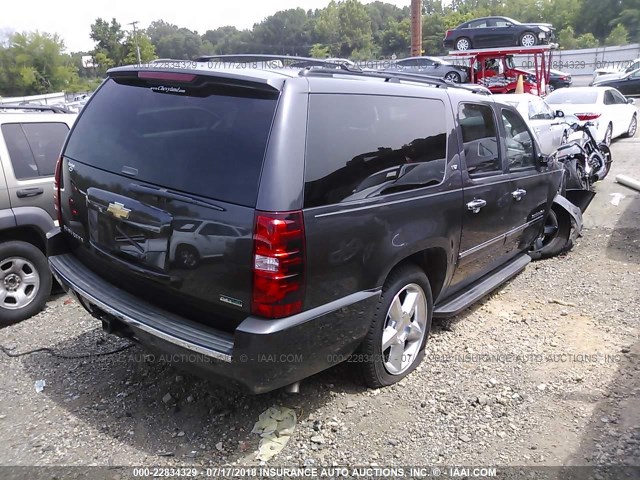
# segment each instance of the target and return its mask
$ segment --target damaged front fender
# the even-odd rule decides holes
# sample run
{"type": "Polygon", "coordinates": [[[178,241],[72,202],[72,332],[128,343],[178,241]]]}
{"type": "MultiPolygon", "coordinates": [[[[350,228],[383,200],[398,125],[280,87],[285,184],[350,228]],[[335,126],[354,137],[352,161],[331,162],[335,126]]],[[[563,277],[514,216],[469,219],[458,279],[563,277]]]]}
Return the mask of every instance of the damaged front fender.
{"type": "Polygon", "coordinates": [[[583,215],[586,210],[595,196],[595,192],[583,189],[567,189],[564,194],[564,196],[569,202],[578,207],[583,215]]]}
{"type": "MultiPolygon", "coordinates": [[[[582,230],[583,226],[582,210],[563,196],[559,194],[557,194],[553,201],[553,205],[552,208],[557,209],[562,209],[568,213],[572,224],[570,239],[572,242],[579,236],[582,230]]],[[[588,193],[594,193],[592,192],[584,191],[588,193]]]]}

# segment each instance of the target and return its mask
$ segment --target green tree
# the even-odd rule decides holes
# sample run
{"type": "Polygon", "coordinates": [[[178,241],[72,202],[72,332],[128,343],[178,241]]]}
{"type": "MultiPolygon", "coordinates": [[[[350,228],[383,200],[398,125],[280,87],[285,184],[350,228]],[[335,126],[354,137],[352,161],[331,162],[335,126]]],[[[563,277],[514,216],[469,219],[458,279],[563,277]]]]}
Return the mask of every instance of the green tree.
{"type": "Polygon", "coordinates": [[[211,47],[210,43],[204,44],[204,39],[198,33],[185,28],[181,28],[176,25],[171,24],[162,20],[158,20],[151,23],[146,32],[155,49],[157,56],[161,58],[184,59],[192,59],[204,54],[211,53],[211,47]]]}
{"type": "Polygon", "coordinates": [[[230,54],[255,53],[254,48],[256,48],[255,42],[253,38],[253,32],[250,30],[239,30],[233,26],[225,26],[217,29],[207,31],[203,36],[203,42],[207,42],[211,46],[205,54],[230,54]]]}
{"type": "Polygon", "coordinates": [[[120,24],[113,18],[110,23],[100,18],[98,18],[91,26],[91,31],[90,38],[96,42],[96,46],[93,53],[97,63],[102,67],[109,65],[113,66],[122,65],[126,54],[126,50],[123,44],[125,33],[122,29],[120,24]],[[99,57],[103,62],[97,61],[99,57]]]}
{"type": "Polygon", "coordinates": [[[391,20],[387,23],[386,27],[380,36],[380,51],[381,55],[386,56],[396,55],[397,56],[404,56],[409,53],[411,41],[411,22],[409,18],[406,18],[400,21],[391,20]]]}
{"type": "Polygon", "coordinates": [[[333,0],[323,9],[322,9],[317,17],[314,30],[315,38],[317,42],[327,46],[330,50],[332,56],[336,56],[340,55],[341,43],[339,9],[337,3],[333,0]]]}
{"type": "Polygon", "coordinates": [[[422,45],[425,55],[438,55],[446,53],[442,43],[447,28],[445,25],[446,16],[436,12],[423,16],[423,23],[422,28],[423,40],[422,45]]]}
{"type": "Polygon", "coordinates": [[[561,49],[573,49],[577,47],[577,41],[576,37],[575,32],[572,26],[568,26],[561,30],[558,34],[558,42],[561,49]]]}
{"type": "Polygon", "coordinates": [[[133,32],[128,33],[124,43],[126,55],[123,61],[126,64],[138,64],[137,52],[137,48],[139,48],[140,54],[140,59],[142,63],[147,63],[156,58],[155,48],[145,31],[137,31],[137,38],[134,38],[133,32]]]}
{"type": "Polygon", "coordinates": [[[374,43],[380,46],[381,51],[388,50],[383,38],[384,32],[388,29],[390,22],[399,22],[410,17],[408,8],[402,9],[394,5],[380,1],[375,1],[364,5],[371,21],[371,26],[374,43]]]}
{"type": "Polygon", "coordinates": [[[622,24],[628,30],[629,36],[633,41],[640,41],[640,0],[625,0],[624,7],[620,13],[611,24],[622,24]]]}
{"type": "Polygon", "coordinates": [[[582,7],[583,0],[544,0],[541,5],[542,17],[545,21],[553,24],[557,32],[573,25],[578,14],[579,14],[582,7]]]}
{"type": "Polygon", "coordinates": [[[594,48],[599,46],[599,42],[595,36],[591,33],[586,33],[577,37],[576,42],[576,48],[594,48]]]}
{"type": "Polygon", "coordinates": [[[310,48],[309,53],[310,57],[315,58],[321,58],[319,59],[328,58],[330,55],[330,48],[321,44],[315,44],[310,48]]]}
{"type": "Polygon", "coordinates": [[[357,0],[346,0],[338,5],[338,19],[340,38],[340,56],[347,57],[351,55],[354,50],[358,50],[360,54],[367,53],[374,54],[374,48],[372,35],[371,20],[364,5],[357,0]]]}
{"type": "Polygon", "coordinates": [[[258,53],[278,53],[284,55],[305,55],[311,45],[311,41],[310,32],[307,30],[308,22],[307,12],[300,8],[296,8],[277,12],[253,27],[253,35],[256,42],[260,47],[258,53]]]}
{"type": "Polygon", "coordinates": [[[626,28],[622,24],[618,24],[610,33],[605,40],[605,45],[612,46],[624,45],[628,44],[629,34],[626,28]]]}
{"type": "Polygon", "coordinates": [[[64,53],[64,44],[61,38],[56,34],[41,33],[36,31],[27,33],[16,33],[10,36],[6,47],[0,47],[0,91],[5,96],[38,94],[64,90],[68,90],[70,86],[77,82],[78,74],[71,57],[64,53]]]}
{"type": "Polygon", "coordinates": [[[578,34],[590,34],[597,39],[603,41],[610,32],[615,23],[620,23],[615,21],[621,14],[623,1],[617,0],[583,0],[582,7],[572,24],[578,34]]]}

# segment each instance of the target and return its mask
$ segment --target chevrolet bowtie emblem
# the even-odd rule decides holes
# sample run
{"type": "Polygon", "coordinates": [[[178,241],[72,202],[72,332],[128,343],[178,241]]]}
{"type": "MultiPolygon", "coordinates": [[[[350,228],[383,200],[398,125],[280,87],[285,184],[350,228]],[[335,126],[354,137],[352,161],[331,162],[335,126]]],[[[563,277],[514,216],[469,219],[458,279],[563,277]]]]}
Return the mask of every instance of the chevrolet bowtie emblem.
{"type": "Polygon", "coordinates": [[[112,214],[115,218],[120,219],[127,219],[131,211],[130,209],[125,208],[123,204],[116,202],[112,202],[114,203],[110,203],[107,209],[107,212],[112,214]]]}

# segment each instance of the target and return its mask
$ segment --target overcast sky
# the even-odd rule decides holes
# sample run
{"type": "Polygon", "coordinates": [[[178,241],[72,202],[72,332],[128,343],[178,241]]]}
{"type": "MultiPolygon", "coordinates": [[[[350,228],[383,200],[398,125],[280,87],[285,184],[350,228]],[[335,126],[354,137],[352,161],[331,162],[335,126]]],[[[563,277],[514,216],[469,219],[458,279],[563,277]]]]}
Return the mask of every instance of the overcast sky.
{"type": "MultiPolygon", "coordinates": [[[[89,37],[91,24],[99,17],[109,20],[114,17],[125,28],[131,28],[128,23],[135,20],[140,21],[139,26],[145,28],[152,21],[161,19],[171,23],[197,31],[201,34],[208,30],[227,25],[233,25],[240,29],[249,28],[263,19],[279,10],[300,7],[306,10],[325,7],[330,0],[221,0],[198,1],[164,0],[31,0],[22,2],[14,0],[3,0],[0,5],[0,31],[29,31],[38,30],[42,32],[57,33],[62,37],[69,52],[91,50],[94,45],[89,37]]],[[[384,0],[401,7],[410,5],[410,0],[384,0]]],[[[368,3],[372,0],[360,0],[364,3],[368,3]]]]}

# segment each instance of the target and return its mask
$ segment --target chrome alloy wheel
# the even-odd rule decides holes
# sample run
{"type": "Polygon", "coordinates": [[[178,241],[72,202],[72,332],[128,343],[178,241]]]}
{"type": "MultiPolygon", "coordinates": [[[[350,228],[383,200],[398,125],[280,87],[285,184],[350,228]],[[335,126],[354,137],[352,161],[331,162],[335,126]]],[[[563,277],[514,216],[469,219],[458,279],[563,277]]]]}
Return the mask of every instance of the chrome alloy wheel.
{"type": "Polygon", "coordinates": [[[423,289],[418,285],[413,283],[404,287],[394,298],[387,313],[382,336],[382,349],[385,370],[392,375],[401,375],[412,365],[423,343],[426,331],[428,314],[427,299],[423,289]]]}
{"type": "Polygon", "coordinates": [[[0,261],[0,306],[7,309],[13,310],[22,308],[30,304],[35,298],[39,290],[40,284],[40,278],[33,263],[22,257],[11,257],[0,261]]]}

